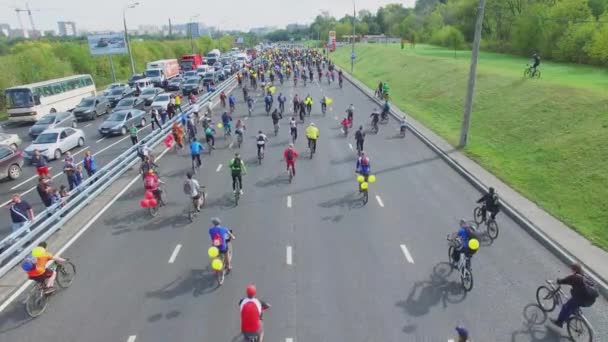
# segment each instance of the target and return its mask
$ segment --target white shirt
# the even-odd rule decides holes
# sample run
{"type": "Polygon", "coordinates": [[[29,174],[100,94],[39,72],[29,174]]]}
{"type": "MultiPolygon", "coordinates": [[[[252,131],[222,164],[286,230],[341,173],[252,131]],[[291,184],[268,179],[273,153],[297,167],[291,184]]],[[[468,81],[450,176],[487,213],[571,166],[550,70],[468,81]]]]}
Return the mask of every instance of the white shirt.
{"type": "Polygon", "coordinates": [[[292,128],[296,128],[297,124],[296,120],[291,120],[290,123],[290,127],[292,128]]]}
{"type": "Polygon", "coordinates": [[[199,190],[200,186],[197,180],[195,179],[190,179],[191,185],[191,197],[193,197],[193,198],[199,195],[199,190]]]}

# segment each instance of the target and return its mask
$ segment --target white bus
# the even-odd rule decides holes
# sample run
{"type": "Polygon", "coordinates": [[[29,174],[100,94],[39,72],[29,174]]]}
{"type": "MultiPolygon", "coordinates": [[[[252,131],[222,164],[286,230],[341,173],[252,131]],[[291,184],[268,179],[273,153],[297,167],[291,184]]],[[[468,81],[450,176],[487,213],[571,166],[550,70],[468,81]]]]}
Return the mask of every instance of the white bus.
{"type": "Polygon", "coordinates": [[[58,112],[67,111],[73,109],[83,98],[96,95],[96,88],[91,75],[76,75],[73,76],[39,82],[27,85],[12,87],[5,90],[6,101],[9,118],[9,121],[19,122],[36,121],[45,114],[52,112],[58,112]]]}

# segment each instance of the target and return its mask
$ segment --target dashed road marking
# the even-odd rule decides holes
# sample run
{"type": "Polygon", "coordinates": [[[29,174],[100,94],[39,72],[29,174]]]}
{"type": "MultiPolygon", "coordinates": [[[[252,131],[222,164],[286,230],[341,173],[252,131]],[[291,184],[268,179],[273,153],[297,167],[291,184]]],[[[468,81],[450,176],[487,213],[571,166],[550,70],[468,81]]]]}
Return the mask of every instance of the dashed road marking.
{"type": "Polygon", "coordinates": [[[169,259],[168,263],[170,264],[174,263],[177,256],[182,246],[181,244],[178,244],[175,248],[169,259]]]}
{"type": "Polygon", "coordinates": [[[293,342],[293,338],[287,338],[286,337],[285,342],[293,342]]]}
{"type": "MultiPolygon", "coordinates": [[[[34,179],[39,177],[37,174],[33,176],[16,185],[9,189],[12,190],[13,190],[30,181],[34,179]]],[[[53,168],[52,167],[48,167],[49,171],[53,168]]]]}
{"type": "Polygon", "coordinates": [[[136,338],[136,335],[132,335],[128,337],[127,342],[135,342],[136,338]]]}
{"type": "Polygon", "coordinates": [[[403,253],[406,259],[409,263],[414,264],[414,261],[410,253],[405,244],[401,244],[400,246],[403,253]]]}
{"type": "Polygon", "coordinates": [[[86,125],[85,124],[84,128],[90,127],[92,124],[93,123],[90,123],[86,125]]]}
{"type": "Polygon", "coordinates": [[[377,195],[375,196],[378,203],[380,207],[384,207],[384,204],[382,200],[379,195],[377,195]]]}
{"type": "Polygon", "coordinates": [[[287,207],[290,208],[292,207],[292,200],[291,196],[287,196],[287,207]]]}
{"type": "Polygon", "coordinates": [[[102,141],[106,139],[106,136],[102,137],[102,138],[97,140],[96,143],[100,143],[102,141]]]}
{"type": "Polygon", "coordinates": [[[348,144],[350,149],[352,150],[350,151],[354,151],[353,145],[350,143],[348,144]]]}
{"type": "Polygon", "coordinates": [[[221,170],[223,165],[221,164],[220,163],[216,169],[216,172],[220,172],[220,170],[221,170]]]}
{"type": "Polygon", "coordinates": [[[286,261],[287,265],[292,265],[293,257],[292,252],[292,248],[291,246],[287,246],[286,249],[286,261]]]}
{"type": "Polygon", "coordinates": [[[85,147],[84,147],[80,150],[76,152],[73,154],[72,155],[73,157],[85,151],[91,147],[87,146],[85,147]]]}

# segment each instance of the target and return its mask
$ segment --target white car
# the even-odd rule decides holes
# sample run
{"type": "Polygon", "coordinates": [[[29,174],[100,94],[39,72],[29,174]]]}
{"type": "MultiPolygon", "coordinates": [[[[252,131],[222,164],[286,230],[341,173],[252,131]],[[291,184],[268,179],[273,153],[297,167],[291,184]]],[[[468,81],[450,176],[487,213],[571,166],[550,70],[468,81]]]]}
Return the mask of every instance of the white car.
{"type": "Polygon", "coordinates": [[[85,136],[82,130],[69,127],[62,127],[58,128],[50,128],[41,133],[24,151],[23,156],[26,159],[31,161],[32,158],[36,149],[48,160],[56,159],[60,159],[63,154],[64,153],[77,147],[83,147],[85,144],[85,136]]]}
{"type": "Polygon", "coordinates": [[[166,110],[168,105],[170,102],[170,94],[166,93],[162,93],[158,95],[157,95],[151,105],[151,108],[161,109],[162,110],[166,110]]]}
{"type": "Polygon", "coordinates": [[[15,150],[21,145],[22,141],[17,134],[14,134],[0,133],[0,145],[7,145],[11,147],[11,148],[15,150]]]}

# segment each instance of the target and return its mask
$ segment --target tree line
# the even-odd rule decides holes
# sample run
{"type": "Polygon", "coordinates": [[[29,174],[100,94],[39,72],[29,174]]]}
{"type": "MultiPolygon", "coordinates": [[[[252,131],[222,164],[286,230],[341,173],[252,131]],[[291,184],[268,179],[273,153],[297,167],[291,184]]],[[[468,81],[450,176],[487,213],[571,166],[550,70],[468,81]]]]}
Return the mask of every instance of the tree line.
{"type": "MultiPolygon", "coordinates": [[[[601,65],[608,65],[608,0],[487,0],[482,31],[482,49],[528,56],[537,51],[543,58],[557,61],[601,65]]],[[[374,14],[368,10],[360,10],[353,19],[353,14],[346,14],[340,19],[330,16],[328,12],[323,12],[315,18],[311,25],[290,30],[278,30],[267,35],[266,39],[273,41],[296,39],[315,39],[326,40],[330,31],[335,31],[338,40],[346,40],[345,36],[352,34],[354,21],[356,35],[373,35],[384,34],[391,37],[400,37],[412,43],[424,42],[459,49],[472,43],[479,0],[417,0],[414,8],[406,8],[401,4],[391,4],[378,8],[374,14]]]]}

